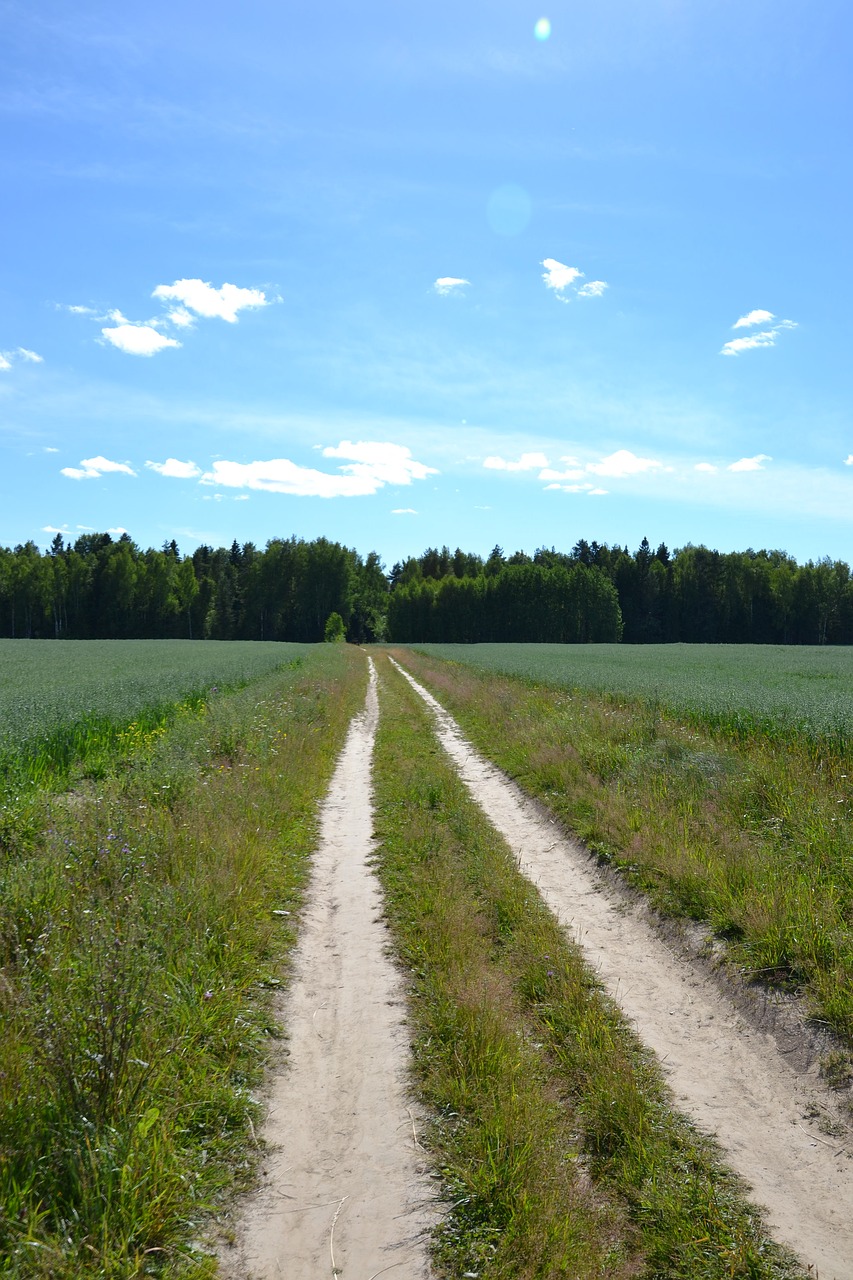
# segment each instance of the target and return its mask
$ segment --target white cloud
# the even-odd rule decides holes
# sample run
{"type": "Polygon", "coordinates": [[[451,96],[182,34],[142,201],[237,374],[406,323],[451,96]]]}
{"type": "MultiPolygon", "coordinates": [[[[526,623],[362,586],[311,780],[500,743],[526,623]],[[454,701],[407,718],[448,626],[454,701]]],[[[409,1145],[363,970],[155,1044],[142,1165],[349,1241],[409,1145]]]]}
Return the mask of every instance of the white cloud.
{"type": "Polygon", "coordinates": [[[609,491],[605,489],[601,488],[594,488],[589,490],[588,496],[600,496],[607,495],[609,491]]]}
{"type": "Polygon", "coordinates": [[[849,454],[845,460],[844,465],[850,466],[853,465],[853,454],[849,454]]]}
{"type": "Polygon", "coordinates": [[[578,297],[601,297],[609,286],[607,282],[603,281],[591,281],[579,288],[578,293],[578,297]]]}
{"type": "MultiPolygon", "coordinates": [[[[79,305],[67,305],[63,308],[72,314],[91,315],[95,315],[96,313],[95,309],[87,306],[79,305]]],[[[56,304],[60,306],[63,304],[56,304]]]]}
{"type": "Polygon", "coordinates": [[[586,470],[594,474],[604,476],[616,478],[638,474],[662,468],[663,464],[658,461],[639,457],[630,451],[623,448],[604,458],[600,462],[587,464],[586,470]]]}
{"type": "Polygon", "coordinates": [[[145,466],[161,475],[172,478],[191,479],[199,477],[202,473],[201,469],[192,461],[183,462],[173,458],[168,458],[165,462],[161,463],[146,461],[145,466]]]}
{"type": "Polygon", "coordinates": [[[764,470],[763,464],[772,460],[771,456],[763,454],[758,454],[753,457],[743,458],[729,465],[726,469],[731,472],[751,472],[764,470]]]}
{"type": "Polygon", "coordinates": [[[123,323],[114,328],[105,328],[101,330],[103,337],[116,348],[128,354],[149,357],[169,347],[179,348],[181,343],[160,333],[149,325],[136,325],[129,323],[123,323]]]}
{"type": "Polygon", "coordinates": [[[351,442],[345,439],[337,446],[328,446],[322,450],[323,457],[348,459],[339,469],[353,476],[368,477],[377,482],[377,487],[386,484],[409,485],[414,479],[424,479],[429,475],[440,474],[437,470],[415,461],[406,447],[386,442],[351,442]]]}
{"type": "Polygon", "coordinates": [[[41,528],[43,532],[54,534],[66,534],[70,533],[68,526],[58,527],[48,525],[41,528]]]}
{"type": "Polygon", "coordinates": [[[418,513],[415,509],[409,508],[399,508],[391,510],[391,514],[398,515],[417,515],[418,513]]]}
{"type": "Polygon", "coordinates": [[[180,316],[174,322],[180,325],[187,325],[186,315],[188,311],[206,318],[219,318],[231,323],[237,323],[238,311],[268,306],[270,301],[261,290],[241,287],[225,282],[219,289],[199,279],[180,279],[169,285],[158,285],[152,293],[152,297],[181,304],[171,314],[180,316]]]}
{"type": "Polygon", "coordinates": [[[576,483],[568,484],[567,483],[550,483],[545,486],[546,491],[560,491],[568,493],[590,492],[593,487],[590,483],[576,483]]]}
{"type": "Polygon", "coordinates": [[[57,453],[61,451],[56,447],[48,446],[44,446],[44,452],[49,453],[57,453]]]}
{"type": "Polygon", "coordinates": [[[97,478],[106,473],[122,473],[135,477],[136,473],[128,464],[110,461],[101,455],[93,458],[82,460],[79,468],[62,468],[61,475],[77,480],[97,478]]]}
{"type": "Polygon", "coordinates": [[[542,276],[547,287],[559,293],[574,283],[575,279],[582,278],[584,273],[577,268],[568,266],[552,258],[547,258],[540,264],[546,268],[542,276]]]}
{"type": "Polygon", "coordinates": [[[736,329],[747,327],[757,324],[763,324],[768,323],[774,319],[774,314],[766,310],[760,309],[755,309],[738,319],[732,327],[736,329]]]}
{"type": "MultiPolygon", "coordinates": [[[[726,342],[719,353],[728,356],[736,356],[747,350],[774,346],[778,335],[781,331],[797,328],[797,323],[791,320],[786,319],[779,322],[771,328],[751,335],[726,342]]],[[[733,327],[737,328],[747,321],[750,317],[744,317],[733,327]]],[[[757,316],[764,313],[753,312],[749,315],[757,316]]]]}
{"type": "Polygon", "coordinates": [[[185,307],[178,307],[171,310],[168,315],[169,321],[177,327],[182,328],[192,327],[195,322],[195,318],[185,307]]]}
{"type": "Polygon", "coordinates": [[[43,357],[34,351],[22,347],[18,347],[13,350],[0,351],[0,371],[7,371],[11,369],[14,362],[18,360],[31,363],[43,363],[43,357]]]}
{"type": "Polygon", "coordinates": [[[711,474],[717,473],[718,469],[716,465],[705,462],[695,464],[694,471],[711,474]]]}
{"type": "Polygon", "coordinates": [[[128,533],[128,530],[123,527],[119,526],[117,527],[111,527],[106,530],[106,532],[115,537],[119,537],[128,533]]]}
{"type": "Polygon", "coordinates": [[[483,465],[486,469],[514,472],[525,471],[548,467],[548,459],[544,454],[537,452],[523,453],[518,460],[507,460],[499,456],[489,456],[484,460],[483,465]]]}
{"type": "Polygon", "coordinates": [[[211,470],[202,476],[202,483],[303,496],[314,496],[323,498],[366,496],[374,494],[387,484],[408,485],[414,480],[439,473],[434,469],[414,460],[408,448],[387,442],[357,442],[343,441],[338,445],[322,449],[323,456],[349,459],[338,471],[344,474],[331,474],[296,464],[287,459],[274,459],[243,464],[229,461],[216,461],[211,470]]]}
{"type": "Polygon", "coordinates": [[[471,285],[469,280],[461,278],[447,277],[439,277],[434,283],[433,287],[436,293],[443,296],[459,290],[462,286],[471,285]]]}

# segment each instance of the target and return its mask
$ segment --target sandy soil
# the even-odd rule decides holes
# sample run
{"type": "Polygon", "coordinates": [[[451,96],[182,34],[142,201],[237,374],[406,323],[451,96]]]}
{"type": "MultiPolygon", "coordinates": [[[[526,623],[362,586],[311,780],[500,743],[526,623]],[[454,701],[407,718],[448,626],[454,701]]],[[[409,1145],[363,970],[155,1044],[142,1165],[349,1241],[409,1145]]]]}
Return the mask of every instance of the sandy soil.
{"type": "Polygon", "coordinates": [[[353,722],[323,807],[320,846],[316,855],[289,991],[283,1002],[282,1020],[289,1033],[290,1059],[273,1081],[263,1136],[271,1149],[262,1166],[262,1189],[248,1202],[235,1245],[221,1256],[221,1272],[238,1280],[313,1280],[340,1275],[346,1280],[369,1280],[385,1273],[423,1280],[429,1275],[425,1238],[433,1220],[428,1203],[433,1185],[420,1158],[406,1081],[408,1041],[404,1025],[404,997],[400,980],[388,956],[389,938],[382,922],[379,889],[368,862],[372,850],[371,763],[378,708],[373,662],[366,708],[353,722]]]}
{"type": "Polygon", "coordinates": [[[731,1164],[751,1185],[756,1202],[764,1206],[771,1234],[794,1250],[821,1280],[853,1280],[853,1132],[833,1137],[813,1121],[817,1081],[789,1066],[773,1038],[747,1021],[701,968],[685,962],[655,930],[641,904],[631,902],[598,873],[588,854],[568,839],[504,774],[480,757],[462,735],[454,720],[421,685],[395,663],[435,714],[438,736],[472,795],[516,853],[521,870],[536,884],[550,908],[577,938],[605,984],[644,1040],[658,1055],[680,1108],[707,1132],[715,1133],[731,1164]]]}

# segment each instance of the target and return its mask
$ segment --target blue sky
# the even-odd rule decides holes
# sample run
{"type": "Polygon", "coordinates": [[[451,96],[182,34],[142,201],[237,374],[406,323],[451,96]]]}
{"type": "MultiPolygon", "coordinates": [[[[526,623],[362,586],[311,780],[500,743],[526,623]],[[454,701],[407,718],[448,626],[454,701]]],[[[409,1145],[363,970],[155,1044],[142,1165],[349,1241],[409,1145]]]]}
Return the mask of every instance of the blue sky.
{"type": "Polygon", "coordinates": [[[49,543],[55,531],[126,530],[144,547],[176,538],[181,547],[323,534],[392,561],[441,543],[483,552],[591,541],[783,548],[800,558],[853,558],[853,434],[847,301],[851,294],[850,6],[801,0],[598,0],[538,7],[510,0],[463,4],[331,3],[322,7],[266,2],[0,2],[0,82],[3,270],[0,274],[0,544],[49,543]]]}

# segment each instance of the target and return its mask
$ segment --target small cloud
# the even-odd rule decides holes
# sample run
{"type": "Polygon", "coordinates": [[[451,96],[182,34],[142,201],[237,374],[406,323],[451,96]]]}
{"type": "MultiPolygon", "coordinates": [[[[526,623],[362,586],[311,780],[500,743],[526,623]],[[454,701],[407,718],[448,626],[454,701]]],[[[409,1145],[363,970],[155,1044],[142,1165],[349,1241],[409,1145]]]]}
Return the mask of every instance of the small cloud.
{"type": "Polygon", "coordinates": [[[191,312],[205,318],[219,318],[231,323],[236,323],[240,310],[262,308],[271,302],[261,290],[241,287],[225,282],[219,289],[199,279],[180,279],[169,285],[159,285],[153,290],[152,297],[181,304],[170,312],[170,319],[176,314],[180,317],[173,322],[185,326],[188,322],[184,317],[191,312]]]}
{"type": "Polygon", "coordinates": [[[324,498],[366,496],[374,494],[386,485],[409,485],[415,480],[438,474],[437,470],[414,460],[408,448],[388,442],[357,442],[343,441],[337,446],[328,446],[322,450],[323,456],[348,459],[338,470],[340,474],[323,472],[281,458],[244,464],[230,461],[216,461],[211,470],[201,477],[202,484],[324,498]]]}
{"type": "Polygon", "coordinates": [[[106,530],[106,532],[115,537],[119,537],[128,533],[128,530],[123,527],[119,526],[117,527],[111,527],[106,530]]]}
{"type": "Polygon", "coordinates": [[[240,494],[235,496],[233,500],[236,502],[248,501],[250,500],[250,495],[246,494],[240,494]]]}
{"type": "Polygon", "coordinates": [[[30,363],[43,363],[43,357],[34,351],[22,347],[18,347],[12,350],[0,351],[0,371],[6,371],[10,370],[16,361],[22,361],[30,363]]]}
{"type": "Polygon", "coordinates": [[[90,459],[82,460],[79,468],[62,468],[61,474],[76,480],[99,478],[103,473],[122,473],[135,477],[136,473],[128,464],[110,461],[102,456],[98,456],[90,459]]]}
{"type": "Polygon", "coordinates": [[[751,472],[764,470],[763,464],[772,460],[771,456],[763,454],[759,454],[749,458],[743,458],[729,465],[726,469],[731,472],[751,472]]]}
{"type": "Polygon", "coordinates": [[[695,464],[694,471],[711,474],[717,473],[718,469],[716,465],[705,462],[695,464]]]}
{"type": "Polygon", "coordinates": [[[579,288],[578,293],[578,297],[601,297],[609,286],[607,282],[601,281],[591,281],[579,288]]]}
{"type": "Polygon", "coordinates": [[[570,483],[570,484],[554,482],[550,483],[545,486],[545,491],[560,491],[568,493],[573,493],[590,492],[593,487],[589,482],[580,483],[570,483]]]}
{"type": "Polygon", "coordinates": [[[66,534],[70,533],[68,526],[58,527],[48,525],[41,528],[43,532],[54,534],[66,534]]]}
{"type": "Polygon", "coordinates": [[[609,491],[605,489],[601,488],[594,488],[589,490],[588,496],[600,496],[607,495],[609,491]]]}
{"type": "Polygon", "coordinates": [[[849,454],[845,460],[844,465],[853,466],[853,454],[849,454]]]}
{"type": "Polygon", "coordinates": [[[464,286],[470,285],[470,281],[464,278],[446,277],[439,277],[434,283],[433,288],[436,293],[442,296],[458,291],[464,286]]]}
{"type": "MultiPolygon", "coordinates": [[[[725,343],[719,353],[728,356],[737,356],[742,352],[748,350],[775,346],[778,334],[784,330],[792,329],[797,327],[797,322],[786,319],[779,322],[771,328],[748,336],[731,340],[725,343]]],[[[734,327],[740,327],[750,317],[743,317],[734,327]]],[[[757,315],[765,313],[754,312],[750,315],[757,315]]]]}
{"type": "Polygon", "coordinates": [[[755,309],[738,319],[731,328],[736,329],[752,326],[756,324],[763,324],[768,323],[774,319],[774,314],[766,310],[759,309],[755,309]]]}
{"type": "Polygon", "coordinates": [[[45,446],[44,448],[44,452],[49,453],[57,453],[61,451],[57,447],[45,446]]]}
{"type": "Polygon", "coordinates": [[[57,308],[67,311],[72,314],[87,315],[93,315],[97,314],[95,309],[87,306],[79,305],[56,304],[57,308]]]}
{"type": "Polygon", "coordinates": [[[168,458],[165,462],[161,463],[146,461],[145,466],[161,475],[172,478],[194,479],[202,475],[202,470],[192,461],[183,462],[173,458],[168,458]]]}
{"type": "Polygon", "coordinates": [[[169,347],[179,348],[182,344],[176,340],[165,336],[149,325],[136,325],[129,323],[123,323],[113,328],[103,328],[101,332],[106,341],[118,349],[128,354],[149,357],[169,347]]]}
{"type": "Polygon", "coordinates": [[[587,464],[586,470],[591,473],[608,477],[619,478],[660,469],[663,464],[658,461],[639,457],[630,451],[622,449],[617,451],[598,462],[587,464]]]}
{"type": "Polygon", "coordinates": [[[580,479],[585,473],[585,468],[579,465],[576,465],[562,471],[551,468],[545,468],[539,474],[538,479],[543,480],[554,481],[554,482],[571,480],[572,481],[580,479]]]}
{"type": "Polygon", "coordinates": [[[568,266],[552,258],[546,258],[541,264],[546,269],[542,276],[546,286],[559,294],[574,283],[578,278],[582,278],[584,273],[577,268],[568,266]]]}
{"type": "Polygon", "coordinates": [[[195,318],[185,307],[177,307],[170,311],[168,315],[169,321],[177,327],[182,328],[192,327],[195,322],[195,318]]]}
{"type": "Polygon", "coordinates": [[[390,514],[399,515],[417,515],[418,513],[415,509],[409,508],[398,508],[392,510],[390,514]]]}
{"type": "Polygon", "coordinates": [[[548,459],[544,454],[536,452],[524,453],[518,460],[507,460],[499,456],[491,456],[484,459],[483,466],[487,469],[511,472],[518,472],[539,469],[548,466],[548,459]]]}

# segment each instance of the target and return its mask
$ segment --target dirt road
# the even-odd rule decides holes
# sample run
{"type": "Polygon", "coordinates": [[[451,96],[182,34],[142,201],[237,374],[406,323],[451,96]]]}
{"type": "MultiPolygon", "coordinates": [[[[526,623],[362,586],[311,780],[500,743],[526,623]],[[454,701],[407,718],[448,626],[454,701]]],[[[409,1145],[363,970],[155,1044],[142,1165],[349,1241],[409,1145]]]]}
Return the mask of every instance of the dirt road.
{"type": "Polygon", "coordinates": [[[271,1149],[262,1166],[262,1190],[248,1203],[235,1246],[222,1256],[222,1273],[239,1280],[309,1280],[340,1275],[346,1280],[370,1280],[386,1273],[419,1280],[429,1276],[425,1239],[432,1220],[428,1201],[433,1185],[419,1161],[407,1087],[408,1041],[403,1023],[404,997],[399,977],[386,953],[389,945],[377,882],[368,865],[372,848],[371,761],[378,711],[373,662],[365,711],[353,722],[323,808],[320,843],[315,859],[288,995],[283,1003],[282,1020],[289,1033],[290,1064],[275,1077],[264,1136],[271,1149]]]}
{"type": "Polygon", "coordinates": [[[475,800],[515,851],[521,869],[537,886],[548,905],[577,938],[594,968],[646,1043],[657,1053],[680,1108],[721,1142],[730,1163],[752,1186],[755,1200],[766,1207],[769,1228],[779,1240],[789,1245],[822,1280],[853,1280],[853,1134],[833,1137],[812,1121],[814,1083],[788,1066],[771,1037],[750,1026],[707,977],[674,953],[644,918],[644,909],[609,891],[585,852],[566,838],[516,786],[475,752],[449,714],[410,675],[394,663],[434,712],[438,736],[475,800]]]}

